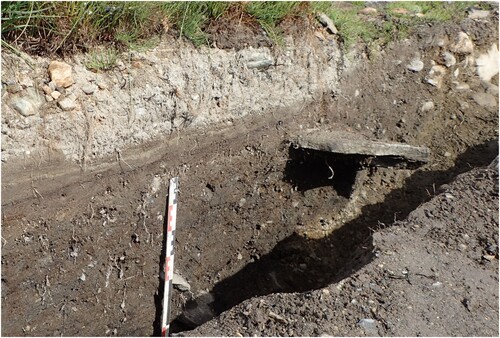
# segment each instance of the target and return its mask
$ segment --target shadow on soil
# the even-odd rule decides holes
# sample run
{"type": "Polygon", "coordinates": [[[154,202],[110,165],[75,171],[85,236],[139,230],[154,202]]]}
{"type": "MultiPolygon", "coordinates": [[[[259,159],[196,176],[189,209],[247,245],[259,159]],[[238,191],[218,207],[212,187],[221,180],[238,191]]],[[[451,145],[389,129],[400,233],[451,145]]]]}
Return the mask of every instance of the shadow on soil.
{"type": "MultiPolygon", "coordinates": [[[[396,219],[401,220],[421,204],[431,199],[429,192],[433,193],[433,186],[437,189],[442,185],[451,182],[456,176],[473,168],[487,165],[498,155],[498,141],[494,141],[469,148],[456,159],[455,166],[445,171],[418,171],[406,179],[404,186],[389,193],[383,202],[363,207],[361,216],[349,222],[326,238],[318,240],[309,240],[294,234],[279,242],[270,253],[249,264],[234,275],[216,284],[212,290],[213,300],[209,305],[212,311],[217,315],[250,298],[278,292],[302,292],[322,288],[350,276],[373,259],[373,250],[372,235],[374,228],[391,226],[396,219]]],[[[187,310],[172,322],[171,329],[173,333],[192,329],[208,320],[205,318],[198,317],[196,312],[191,313],[187,310]]],[[[324,184],[332,185],[331,181],[319,181],[317,182],[294,182],[299,188],[307,189],[324,184]]],[[[195,298],[186,304],[186,308],[207,307],[195,298]]],[[[326,174],[315,172],[311,166],[302,178],[306,180],[314,174],[326,174]]],[[[294,177],[300,180],[300,174],[294,177]]]]}

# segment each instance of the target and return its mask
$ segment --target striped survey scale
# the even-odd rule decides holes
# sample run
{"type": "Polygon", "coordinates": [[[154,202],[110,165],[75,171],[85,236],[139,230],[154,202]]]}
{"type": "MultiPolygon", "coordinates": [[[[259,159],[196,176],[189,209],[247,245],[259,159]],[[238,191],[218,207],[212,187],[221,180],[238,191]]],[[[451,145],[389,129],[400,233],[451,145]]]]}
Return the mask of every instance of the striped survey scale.
{"type": "Polygon", "coordinates": [[[174,261],[174,247],[176,223],[178,188],[178,177],[173,177],[170,181],[168,200],[168,215],[166,239],[165,266],[164,295],[163,299],[162,318],[162,336],[165,337],[169,335],[169,319],[170,313],[169,309],[170,301],[170,295],[173,277],[174,261]]]}

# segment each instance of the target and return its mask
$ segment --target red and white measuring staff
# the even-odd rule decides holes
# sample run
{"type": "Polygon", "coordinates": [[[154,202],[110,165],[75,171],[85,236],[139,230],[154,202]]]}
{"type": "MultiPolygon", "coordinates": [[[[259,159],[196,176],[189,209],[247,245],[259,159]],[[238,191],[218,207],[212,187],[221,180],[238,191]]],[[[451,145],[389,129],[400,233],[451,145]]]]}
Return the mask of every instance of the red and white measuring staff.
{"type": "Polygon", "coordinates": [[[170,293],[172,284],[174,263],[174,247],[176,223],[177,209],[178,183],[178,177],[173,177],[170,181],[168,201],[168,215],[167,228],[166,241],[165,264],[165,269],[164,292],[162,314],[162,336],[165,337],[169,335],[169,315],[170,293]]]}

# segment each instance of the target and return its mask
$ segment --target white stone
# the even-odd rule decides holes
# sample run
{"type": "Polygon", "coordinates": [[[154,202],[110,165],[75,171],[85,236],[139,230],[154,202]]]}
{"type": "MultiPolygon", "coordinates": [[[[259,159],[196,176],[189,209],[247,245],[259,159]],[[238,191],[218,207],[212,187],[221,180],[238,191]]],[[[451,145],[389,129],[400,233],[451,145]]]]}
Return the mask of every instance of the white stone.
{"type": "Polygon", "coordinates": [[[318,20],[326,27],[329,33],[333,34],[337,34],[338,32],[338,31],[332,20],[324,13],[320,13],[318,16],[318,20]]]}
{"type": "Polygon", "coordinates": [[[456,59],[453,54],[449,53],[451,52],[446,52],[444,53],[443,54],[443,58],[445,62],[445,66],[449,68],[450,67],[455,65],[456,63],[456,59]]]}
{"type": "Polygon", "coordinates": [[[432,101],[428,101],[428,102],[423,103],[420,109],[422,113],[427,112],[433,110],[435,105],[434,104],[432,101]]]}
{"type": "Polygon", "coordinates": [[[173,275],[172,282],[173,286],[180,291],[190,291],[191,287],[187,280],[185,279],[181,276],[175,273],[173,275]]]}
{"type": "Polygon", "coordinates": [[[57,100],[61,95],[61,93],[57,91],[53,91],[50,95],[51,95],[53,99],[57,100]]]}
{"type": "Polygon", "coordinates": [[[476,62],[477,72],[481,80],[489,82],[499,71],[499,51],[497,45],[493,44],[488,51],[488,52],[477,57],[476,62]]]}
{"type": "Polygon", "coordinates": [[[414,59],[407,65],[407,69],[412,70],[410,71],[418,72],[424,69],[424,63],[419,59],[414,59]]]}
{"type": "Polygon", "coordinates": [[[470,86],[467,83],[455,82],[456,84],[455,90],[456,88],[456,90],[461,91],[470,90],[470,86]]]}
{"type": "Polygon", "coordinates": [[[473,52],[474,50],[474,45],[472,41],[468,35],[464,32],[459,32],[459,33],[456,39],[456,43],[451,47],[452,51],[462,54],[469,54],[473,52]]]}
{"type": "Polygon", "coordinates": [[[486,10],[480,10],[472,9],[468,16],[469,19],[474,19],[474,20],[487,18],[490,14],[490,12],[486,10]]]}

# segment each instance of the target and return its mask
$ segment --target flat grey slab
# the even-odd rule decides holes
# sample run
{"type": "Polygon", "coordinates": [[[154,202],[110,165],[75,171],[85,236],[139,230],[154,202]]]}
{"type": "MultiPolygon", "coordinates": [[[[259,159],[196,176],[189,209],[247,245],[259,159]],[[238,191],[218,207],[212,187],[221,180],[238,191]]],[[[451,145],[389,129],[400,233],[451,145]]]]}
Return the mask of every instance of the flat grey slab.
{"type": "Polygon", "coordinates": [[[297,147],[343,154],[354,154],[370,156],[385,157],[391,157],[400,158],[415,162],[428,162],[431,150],[427,147],[419,147],[401,143],[392,143],[370,140],[360,134],[341,130],[337,131],[307,130],[303,135],[297,137],[293,142],[297,147]]]}

